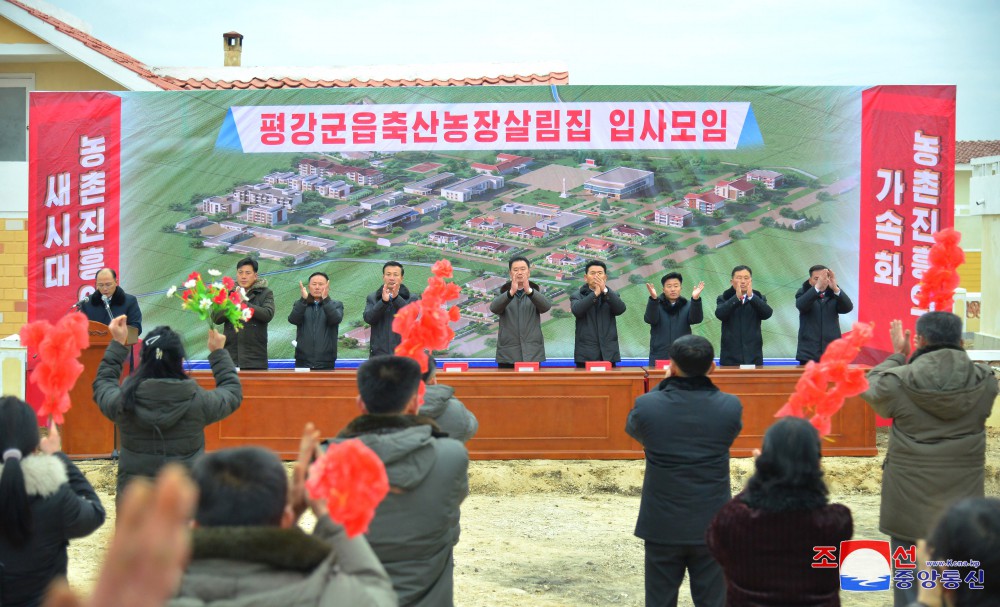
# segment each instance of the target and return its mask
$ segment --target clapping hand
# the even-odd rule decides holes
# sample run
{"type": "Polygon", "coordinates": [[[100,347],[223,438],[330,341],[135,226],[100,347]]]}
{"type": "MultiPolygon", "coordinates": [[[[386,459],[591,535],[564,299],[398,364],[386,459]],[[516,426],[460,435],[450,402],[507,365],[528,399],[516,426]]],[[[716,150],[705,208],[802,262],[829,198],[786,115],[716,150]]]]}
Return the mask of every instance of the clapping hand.
{"type": "Polygon", "coordinates": [[[658,298],[658,294],[656,290],[652,284],[646,282],[646,286],[649,293],[651,299],[656,299],[658,298]]]}
{"type": "Polygon", "coordinates": [[[692,292],[692,299],[696,300],[699,299],[701,293],[705,287],[705,283],[702,281],[697,284],[692,292]]]}
{"type": "Polygon", "coordinates": [[[304,285],[302,281],[300,281],[300,288],[301,296],[303,300],[307,300],[309,295],[307,288],[304,285]]]}
{"type": "Polygon", "coordinates": [[[51,455],[57,452],[61,451],[61,437],[57,425],[52,421],[49,426],[49,430],[48,435],[40,440],[39,445],[39,449],[43,454],[51,455]]]}
{"type": "Polygon", "coordinates": [[[317,518],[327,514],[327,508],[324,500],[314,500],[309,497],[305,484],[308,468],[314,458],[320,455],[319,447],[321,434],[315,427],[313,423],[309,422],[305,425],[300,441],[298,457],[293,469],[292,481],[289,486],[288,503],[291,507],[296,521],[308,506],[317,518]]]}
{"type": "Polygon", "coordinates": [[[901,320],[893,320],[890,324],[890,336],[893,347],[895,353],[902,354],[908,358],[911,351],[911,331],[908,329],[904,331],[901,320]]]}
{"type": "Polygon", "coordinates": [[[827,272],[829,287],[836,292],[840,290],[836,280],[834,272],[831,270],[827,270],[827,272]]]}
{"type": "Polygon", "coordinates": [[[825,291],[829,286],[829,275],[828,271],[820,272],[816,285],[816,289],[821,292],[825,291]]]}

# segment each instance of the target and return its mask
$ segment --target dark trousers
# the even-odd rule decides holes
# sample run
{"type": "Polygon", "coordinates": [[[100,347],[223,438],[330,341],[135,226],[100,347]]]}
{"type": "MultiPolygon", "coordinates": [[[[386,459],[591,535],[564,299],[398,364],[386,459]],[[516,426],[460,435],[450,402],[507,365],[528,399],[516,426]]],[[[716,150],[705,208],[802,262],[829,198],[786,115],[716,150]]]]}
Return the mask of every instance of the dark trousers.
{"type": "Polygon", "coordinates": [[[497,368],[502,369],[514,369],[515,367],[514,363],[505,363],[497,362],[497,368]]]}
{"type": "MultiPolygon", "coordinates": [[[[893,607],[906,607],[912,603],[916,602],[920,582],[916,578],[916,572],[914,569],[914,578],[912,586],[908,589],[903,589],[897,588],[894,582],[890,582],[893,593],[893,607]]],[[[891,554],[895,554],[897,548],[902,548],[907,550],[915,544],[909,541],[903,540],[890,536],[890,546],[891,554]]],[[[895,575],[895,567],[893,567],[893,575],[895,575]]]]}
{"type": "MultiPolygon", "coordinates": [[[[580,369],[586,368],[586,362],[576,362],[575,364],[577,368],[582,368],[580,369]]],[[[611,366],[612,368],[616,368],[617,367],[617,363],[615,362],[611,362],[611,366]]]]}
{"type": "Polygon", "coordinates": [[[666,545],[645,541],[645,607],[676,607],[680,588],[686,569],[689,575],[690,591],[695,607],[723,607],[725,603],[725,580],[722,568],[710,553],[705,545],[666,545]]]}

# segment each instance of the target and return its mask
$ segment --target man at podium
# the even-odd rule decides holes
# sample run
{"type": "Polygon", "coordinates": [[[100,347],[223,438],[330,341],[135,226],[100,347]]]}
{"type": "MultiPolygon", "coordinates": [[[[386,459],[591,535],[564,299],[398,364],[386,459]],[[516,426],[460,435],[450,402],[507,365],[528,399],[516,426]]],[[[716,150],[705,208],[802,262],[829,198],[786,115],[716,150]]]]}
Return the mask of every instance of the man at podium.
{"type": "Polygon", "coordinates": [[[122,315],[127,317],[126,324],[129,328],[129,343],[134,343],[142,330],[142,314],[135,296],[127,294],[119,285],[116,272],[110,268],[104,268],[97,273],[95,284],[97,290],[77,304],[77,308],[90,320],[108,324],[115,318],[122,315]]]}

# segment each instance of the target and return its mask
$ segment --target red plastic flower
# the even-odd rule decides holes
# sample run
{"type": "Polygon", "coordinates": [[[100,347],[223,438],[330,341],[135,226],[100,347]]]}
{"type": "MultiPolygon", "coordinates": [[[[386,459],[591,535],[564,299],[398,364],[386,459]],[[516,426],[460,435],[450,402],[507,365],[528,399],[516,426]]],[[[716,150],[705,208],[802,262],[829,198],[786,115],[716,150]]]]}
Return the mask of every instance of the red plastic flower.
{"type": "Polygon", "coordinates": [[[224,288],[228,291],[233,291],[235,286],[234,280],[228,276],[222,277],[222,281],[224,288]]]}
{"type": "Polygon", "coordinates": [[[939,311],[950,311],[953,306],[953,294],[959,283],[957,269],[965,260],[964,253],[959,245],[961,234],[952,228],[947,228],[934,234],[935,243],[927,254],[930,267],[925,270],[921,279],[919,292],[917,296],[917,306],[922,309],[933,309],[939,311]]]}
{"type": "Polygon", "coordinates": [[[88,321],[82,313],[76,312],[62,317],[54,327],[44,320],[37,321],[23,326],[20,332],[22,344],[29,348],[37,349],[39,362],[31,374],[30,381],[38,386],[44,396],[43,401],[37,408],[38,417],[51,416],[54,422],[61,425],[64,421],[64,415],[72,405],[68,395],[84,368],[78,359],[82,350],[86,349],[89,344],[88,321]]]}
{"type": "Polygon", "coordinates": [[[359,440],[354,439],[330,445],[326,452],[309,467],[306,488],[312,498],[326,500],[331,519],[343,525],[348,536],[352,537],[366,532],[378,506],[390,489],[384,465],[377,455],[359,440]]]}
{"type": "Polygon", "coordinates": [[[842,407],[845,399],[864,392],[869,386],[863,369],[852,367],[850,363],[855,359],[861,349],[872,337],[873,327],[869,324],[856,323],[849,334],[829,344],[819,362],[810,361],[805,367],[794,392],[784,406],[776,413],[774,417],[795,416],[807,419],[816,427],[821,437],[829,436],[832,426],[832,418],[842,407]]]}
{"type": "Polygon", "coordinates": [[[201,280],[201,276],[199,275],[201,274],[196,271],[194,271],[189,275],[187,280],[193,280],[197,281],[201,280]]]}

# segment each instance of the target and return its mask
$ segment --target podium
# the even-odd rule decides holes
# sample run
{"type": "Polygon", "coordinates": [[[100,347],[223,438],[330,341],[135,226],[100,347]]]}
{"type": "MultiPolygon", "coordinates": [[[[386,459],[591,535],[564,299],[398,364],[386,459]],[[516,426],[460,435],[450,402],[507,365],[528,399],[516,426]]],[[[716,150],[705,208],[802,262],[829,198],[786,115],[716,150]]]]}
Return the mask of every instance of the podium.
{"type": "Polygon", "coordinates": [[[108,325],[95,321],[89,321],[88,331],[90,338],[90,346],[81,353],[80,360],[84,368],[70,393],[72,406],[65,416],[65,420],[62,430],[63,451],[78,458],[109,458],[115,447],[114,433],[115,429],[114,424],[102,415],[93,399],[92,385],[102,358],[112,339],[108,325]]]}

